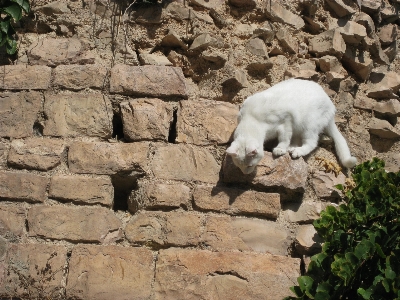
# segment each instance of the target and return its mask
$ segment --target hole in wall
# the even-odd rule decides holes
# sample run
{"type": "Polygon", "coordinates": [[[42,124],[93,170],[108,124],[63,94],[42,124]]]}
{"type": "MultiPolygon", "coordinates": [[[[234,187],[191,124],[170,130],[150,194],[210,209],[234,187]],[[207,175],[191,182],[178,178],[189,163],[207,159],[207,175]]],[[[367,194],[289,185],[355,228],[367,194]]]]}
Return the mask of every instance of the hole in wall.
{"type": "Polygon", "coordinates": [[[124,138],[123,125],[122,119],[120,114],[114,114],[113,117],[112,121],[113,129],[112,138],[114,138],[118,140],[120,140],[124,138]]]}
{"type": "Polygon", "coordinates": [[[177,109],[174,109],[173,114],[173,119],[170,124],[170,126],[168,138],[168,142],[171,143],[175,143],[175,142],[177,135],[177,131],[176,127],[177,123],[177,109]]]}
{"type": "Polygon", "coordinates": [[[114,188],[114,199],[113,210],[115,211],[119,210],[126,211],[128,210],[128,200],[130,195],[133,190],[137,188],[137,176],[125,176],[117,174],[110,177],[114,188]]]}
{"type": "Polygon", "coordinates": [[[38,121],[36,121],[33,126],[33,134],[36,136],[43,136],[43,132],[44,126],[38,121]]]}

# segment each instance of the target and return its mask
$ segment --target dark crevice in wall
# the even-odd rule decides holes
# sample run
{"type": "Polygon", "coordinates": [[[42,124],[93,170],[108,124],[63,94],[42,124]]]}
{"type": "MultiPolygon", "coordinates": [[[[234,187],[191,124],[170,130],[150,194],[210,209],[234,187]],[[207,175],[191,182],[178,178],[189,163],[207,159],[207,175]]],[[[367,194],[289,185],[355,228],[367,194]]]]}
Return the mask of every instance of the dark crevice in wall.
{"type": "Polygon", "coordinates": [[[120,210],[124,211],[128,211],[128,200],[130,195],[133,190],[137,188],[137,176],[124,176],[119,174],[111,176],[111,180],[114,188],[114,199],[113,210],[116,211],[120,210]]]}
{"type": "Polygon", "coordinates": [[[177,135],[177,131],[176,127],[177,123],[177,109],[174,109],[173,114],[173,119],[170,124],[170,126],[168,140],[169,143],[175,143],[175,142],[177,135]]]}
{"type": "Polygon", "coordinates": [[[116,139],[120,140],[124,138],[123,125],[122,119],[120,114],[114,114],[113,117],[112,121],[113,129],[112,137],[116,139]]]}
{"type": "Polygon", "coordinates": [[[43,136],[43,132],[44,126],[38,121],[36,121],[33,126],[33,134],[36,136],[43,136]]]}

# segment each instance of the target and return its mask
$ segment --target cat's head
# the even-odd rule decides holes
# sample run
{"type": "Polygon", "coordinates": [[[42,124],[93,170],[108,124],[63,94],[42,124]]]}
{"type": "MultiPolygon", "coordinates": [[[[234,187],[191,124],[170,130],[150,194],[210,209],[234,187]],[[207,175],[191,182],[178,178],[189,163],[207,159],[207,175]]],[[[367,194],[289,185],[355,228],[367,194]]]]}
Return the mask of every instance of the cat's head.
{"type": "Polygon", "coordinates": [[[255,170],[256,166],[264,156],[264,152],[262,146],[260,147],[259,143],[255,140],[250,140],[238,139],[233,141],[229,148],[227,148],[226,153],[231,156],[234,163],[237,167],[239,167],[244,174],[250,174],[255,170]]]}

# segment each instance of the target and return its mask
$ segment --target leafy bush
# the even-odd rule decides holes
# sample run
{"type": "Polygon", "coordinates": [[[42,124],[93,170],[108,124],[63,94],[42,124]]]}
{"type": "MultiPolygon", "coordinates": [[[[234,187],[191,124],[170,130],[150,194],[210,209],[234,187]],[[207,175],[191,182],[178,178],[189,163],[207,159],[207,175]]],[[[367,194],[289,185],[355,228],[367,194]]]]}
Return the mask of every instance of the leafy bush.
{"type": "MultiPolygon", "coordinates": [[[[322,252],[313,256],[305,275],[298,278],[299,285],[290,288],[298,297],[288,297],[284,299],[383,299],[400,299],[400,220],[399,216],[400,208],[400,172],[394,173],[387,173],[384,169],[384,162],[376,158],[370,162],[366,162],[356,167],[353,176],[355,187],[350,190],[346,191],[346,204],[340,205],[338,209],[331,206],[321,213],[321,218],[313,222],[318,233],[325,241],[322,248],[322,252]]],[[[344,190],[339,184],[338,188],[344,190]]]]}
{"type": "Polygon", "coordinates": [[[23,12],[29,13],[30,9],[30,5],[28,0],[0,0],[0,46],[1,48],[5,46],[8,54],[11,55],[15,53],[17,49],[17,42],[15,38],[15,31],[12,24],[12,21],[18,21],[22,18],[23,12]]]}

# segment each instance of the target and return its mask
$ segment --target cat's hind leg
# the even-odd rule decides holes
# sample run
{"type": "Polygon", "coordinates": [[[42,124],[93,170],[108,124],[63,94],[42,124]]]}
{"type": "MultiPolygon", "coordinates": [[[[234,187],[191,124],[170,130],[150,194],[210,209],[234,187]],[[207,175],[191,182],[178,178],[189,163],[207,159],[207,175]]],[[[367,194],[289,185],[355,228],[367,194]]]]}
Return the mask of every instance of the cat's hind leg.
{"type": "Polygon", "coordinates": [[[319,138],[319,133],[309,132],[303,134],[302,142],[302,146],[298,147],[290,147],[289,151],[291,154],[292,158],[296,158],[307,155],[317,147],[319,138]]]}
{"type": "Polygon", "coordinates": [[[279,156],[284,155],[287,151],[291,141],[292,135],[292,130],[291,126],[289,122],[285,122],[287,123],[278,127],[277,133],[278,139],[278,145],[273,149],[273,153],[275,156],[279,156]]]}

